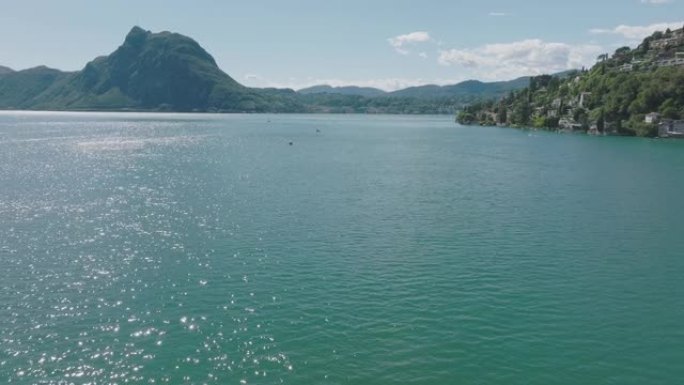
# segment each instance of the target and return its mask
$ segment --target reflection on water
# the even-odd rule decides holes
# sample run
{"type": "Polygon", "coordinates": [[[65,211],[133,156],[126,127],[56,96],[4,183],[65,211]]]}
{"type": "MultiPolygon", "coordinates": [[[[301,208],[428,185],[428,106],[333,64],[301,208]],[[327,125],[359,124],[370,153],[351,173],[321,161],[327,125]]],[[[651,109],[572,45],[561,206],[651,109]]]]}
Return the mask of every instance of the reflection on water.
{"type": "Polygon", "coordinates": [[[0,377],[14,383],[173,383],[296,384],[479,383],[575,384],[580,383],[675,383],[684,375],[681,324],[684,299],[682,248],[684,147],[676,142],[571,136],[454,126],[449,117],[27,113],[1,113],[0,124],[0,377]]]}

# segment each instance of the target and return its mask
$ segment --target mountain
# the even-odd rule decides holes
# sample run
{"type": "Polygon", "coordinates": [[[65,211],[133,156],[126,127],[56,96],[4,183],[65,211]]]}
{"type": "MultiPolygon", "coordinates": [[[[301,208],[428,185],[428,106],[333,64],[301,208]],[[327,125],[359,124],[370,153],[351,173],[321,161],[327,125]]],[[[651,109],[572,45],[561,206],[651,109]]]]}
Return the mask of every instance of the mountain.
{"type": "Polygon", "coordinates": [[[593,134],[652,136],[660,135],[658,123],[659,119],[674,126],[674,120],[684,119],[684,28],[676,30],[658,31],[648,37],[636,48],[620,47],[611,55],[601,54],[592,68],[562,77],[543,75],[532,78],[528,87],[524,88],[497,101],[486,101],[467,106],[458,114],[458,122],[465,124],[500,124],[516,126],[531,126],[539,128],[589,132],[593,134]]]}
{"type": "Polygon", "coordinates": [[[0,78],[0,107],[5,108],[30,108],[33,104],[33,99],[52,85],[65,79],[72,74],[43,66],[40,66],[24,70],[5,72],[0,78]]]}
{"type": "Polygon", "coordinates": [[[357,95],[358,96],[371,97],[386,96],[390,97],[424,99],[459,98],[493,98],[500,97],[513,90],[522,89],[528,85],[530,77],[521,77],[510,81],[488,82],[490,83],[474,80],[470,80],[452,85],[438,86],[440,85],[428,85],[411,87],[391,92],[387,92],[375,88],[351,86],[343,87],[332,87],[328,85],[320,85],[302,89],[296,92],[303,95],[322,94],[357,95]]]}
{"type": "Polygon", "coordinates": [[[298,90],[297,93],[304,95],[317,94],[329,94],[352,95],[367,97],[374,97],[386,94],[386,92],[380,89],[369,87],[346,86],[342,87],[333,87],[329,85],[318,85],[298,90]]]}
{"type": "Polygon", "coordinates": [[[430,85],[408,88],[392,92],[386,92],[371,88],[351,87],[332,87],[327,85],[317,86],[299,90],[298,93],[306,108],[306,112],[322,113],[389,113],[412,114],[452,114],[457,109],[467,105],[485,100],[501,98],[511,92],[523,88],[528,85],[530,77],[524,77],[509,81],[487,83],[473,80],[446,86],[430,85]],[[373,90],[370,95],[364,95],[362,90],[373,90]]]}
{"type": "Polygon", "coordinates": [[[407,88],[389,93],[388,96],[399,97],[428,98],[446,98],[467,97],[494,98],[502,96],[512,91],[526,87],[529,83],[529,77],[521,77],[513,80],[493,82],[488,83],[475,80],[470,80],[452,85],[441,86],[435,85],[427,85],[407,88]]]}
{"type": "Polygon", "coordinates": [[[0,76],[14,72],[11,68],[3,66],[0,65],[0,76]]]}
{"type": "Polygon", "coordinates": [[[37,108],[78,109],[129,109],[191,111],[219,110],[233,112],[274,110],[269,104],[269,99],[278,97],[275,93],[247,88],[238,83],[218,67],[213,57],[191,38],[171,32],[152,33],[135,26],[127,35],[123,44],[109,56],[99,57],[87,64],[83,70],[76,73],[65,81],[54,84],[33,100],[33,106],[37,108]]]}
{"type": "Polygon", "coordinates": [[[152,33],[135,26],[127,35],[122,45],[110,55],[99,57],[88,63],[81,71],[69,73],[43,67],[7,73],[0,77],[0,108],[11,109],[92,110],[131,110],[208,111],[242,112],[299,111],[303,109],[294,98],[293,90],[253,89],[243,86],[219,69],[213,57],[191,38],[171,32],[152,33]]]}
{"type": "Polygon", "coordinates": [[[243,86],[219,68],[212,56],[190,37],[170,32],[153,33],[136,26],[131,29],[120,46],[109,55],[96,58],[85,65],[81,71],[65,72],[45,67],[39,67],[18,71],[0,66],[0,109],[91,110],[189,111],[212,112],[323,112],[348,113],[405,113],[409,114],[452,113],[461,106],[492,98],[498,98],[511,91],[525,86],[529,79],[521,78],[512,81],[488,83],[470,81],[448,86],[432,86],[415,87],[389,93],[374,88],[317,86],[295,92],[290,89],[258,89],[243,86]]]}

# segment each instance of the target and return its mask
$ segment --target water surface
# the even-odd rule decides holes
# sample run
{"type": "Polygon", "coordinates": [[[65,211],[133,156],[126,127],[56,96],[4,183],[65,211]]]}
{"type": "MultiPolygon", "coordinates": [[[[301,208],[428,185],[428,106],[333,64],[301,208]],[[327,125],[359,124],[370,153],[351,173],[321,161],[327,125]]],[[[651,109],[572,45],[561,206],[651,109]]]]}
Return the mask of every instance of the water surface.
{"type": "Polygon", "coordinates": [[[684,376],[684,141],[602,138],[454,125],[450,117],[47,113],[1,113],[0,118],[0,381],[21,384],[152,383],[189,384],[678,384],[684,376]]]}

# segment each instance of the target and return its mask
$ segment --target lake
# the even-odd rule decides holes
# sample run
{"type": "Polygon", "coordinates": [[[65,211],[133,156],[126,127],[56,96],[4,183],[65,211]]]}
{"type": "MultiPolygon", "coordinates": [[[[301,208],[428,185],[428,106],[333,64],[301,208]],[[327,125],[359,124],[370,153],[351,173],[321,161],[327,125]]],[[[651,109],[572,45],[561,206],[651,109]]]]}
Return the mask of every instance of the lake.
{"type": "Polygon", "coordinates": [[[568,135],[490,127],[461,127],[448,116],[241,115],[0,112],[0,381],[21,384],[281,384],[679,384],[684,374],[684,141],[568,135]]]}

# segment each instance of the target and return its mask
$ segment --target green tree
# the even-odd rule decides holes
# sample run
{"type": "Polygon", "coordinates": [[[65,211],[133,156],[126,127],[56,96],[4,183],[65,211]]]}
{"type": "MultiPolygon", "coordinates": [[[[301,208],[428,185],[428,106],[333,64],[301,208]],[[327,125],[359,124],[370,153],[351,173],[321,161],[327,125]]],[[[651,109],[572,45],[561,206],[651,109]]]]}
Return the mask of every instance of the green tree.
{"type": "Polygon", "coordinates": [[[604,132],[605,130],[605,118],[603,110],[603,108],[600,108],[599,111],[598,117],[596,122],[597,130],[600,132],[604,132]]]}
{"type": "Polygon", "coordinates": [[[669,119],[678,119],[680,118],[678,106],[674,99],[669,98],[663,102],[659,110],[663,117],[669,119]]]}
{"type": "Polygon", "coordinates": [[[505,124],[507,121],[507,107],[505,103],[502,102],[498,104],[497,117],[498,123],[505,124]]]}

